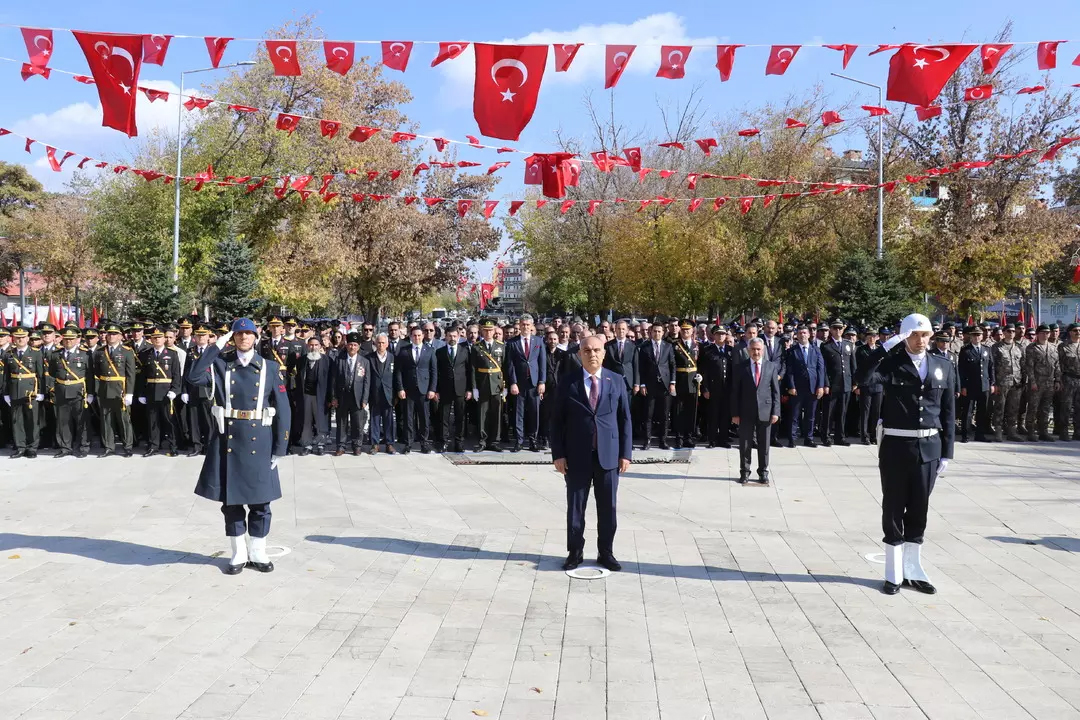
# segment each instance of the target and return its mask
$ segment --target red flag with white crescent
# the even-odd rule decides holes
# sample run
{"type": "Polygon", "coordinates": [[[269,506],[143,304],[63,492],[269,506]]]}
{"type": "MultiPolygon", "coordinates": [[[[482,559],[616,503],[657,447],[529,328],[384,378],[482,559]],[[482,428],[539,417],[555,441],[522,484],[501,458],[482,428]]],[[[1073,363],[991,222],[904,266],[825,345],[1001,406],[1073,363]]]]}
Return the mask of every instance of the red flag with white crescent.
{"type": "Polygon", "coordinates": [[[213,67],[217,69],[228,44],[233,38],[219,37],[205,37],[204,39],[209,55],[213,67]]]}
{"type": "Polygon", "coordinates": [[[524,184],[529,185],[541,185],[543,181],[543,177],[544,165],[543,156],[534,154],[525,159],[525,165],[524,184]]]}
{"type": "Polygon", "coordinates": [[[964,100],[968,102],[986,100],[993,96],[993,85],[987,84],[964,89],[964,100]]]}
{"type": "Polygon", "coordinates": [[[554,44],[553,46],[555,57],[555,68],[556,72],[564,72],[568,70],[571,64],[582,44],[554,44]]]}
{"type": "Polygon", "coordinates": [[[844,122],[844,121],[837,111],[823,111],[822,118],[822,125],[825,127],[844,122]]]}
{"type": "Polygon", "coordinates": [[[942,106],[930,106],[926,107],[922,106],[917,106],[915,110],[919,121],[921,122],[926,121],[939,116],[942,114],[942,106]]]}
{"type": "Polygon", "coordinates": [[[725,82],[729,80],[733,67],[736,49],[744,45],[716,45],[717,58],[716,67],[719,72],[721,81],[725,82]]]}
{"type": "Polygon", "coordinates": [[[609,89],[615,86],[619,81],[634,51],[636,46],[630,45],[607,45],[605,49],[605,89],[609,89]]]}
{"type": "Polygon", "coordinates": [[[934,46],[906,44],[899,48],[890,60],[886,99],[925,107],[931,105],[949,79],[977,46],[959,44],[934,46]]]}
{"type": "Polygon", "coordinates": [[[495,209],[499,203],[499,200],[485,200],[484,205],[483,214],[486,219],[490,219],[495,209]]]}
{"type": "Polygon", "coordinates": [[[876,117],[890,115],[892,114],[887,108],[878,106],[863,105],[861,108],[867,111],[871,117],[876,117]]]}
{"type": "Polygon", "coordinates": [[[144,37],[143,48],[143,55],[142,59],[143,63],[161,66],[163,65],[171,40],[173,36],[169,35],[152,34],[144,37]]]}
{"type": "Polygon", "coordinates": [[[404,72],[407,66],[413,45],[412,41],[382,41],[381,45],[382,49],[382,62],[387,68],[404,72]]]}
{"type": "Polygon", "coordinates": [[[267,52],[276,76],[298,76],[302,74],[297,57],[297,42],[293,40],[266,40],[266,46],[267,52]]]}
{"type": "Polygon", "coordinates": [[[470,43],[466,42],[439,42],[439,50],[435,58],[432,60],[431,67],[434,67],[448,60],[456,58],[461,55],[470,43]]]}
{"type": "Polygon", "coordinates": [[[512,200],[510,206],[508,213],[510,216],[514,216],[520,208],[524,205],[525,201],[519,200],[512,200]]]}
{"type": "Polygon", "coordinates": [[[286,113],[278,113],[276,123],[276,128],[279,130],[285,131],[291,134],[297,129],[300,119],[301,119],[299,115],[286,113]]]}
{"type": "Polygon", "coordinates": [[[987,75],[993,74],[1003,56],[1012,46],[1012,44],[983,44],[980,49],[980,53],[982,64],[982,72],[987,75]]]}
{"type": "Polygon", "coordinates": [[[346,75],[353,65],[355,56],[355,45],[353,42],[333,41],[324,41],[323,46],[326,63],[326,67],[330,70],[341,75],[346,75]]]}
{"type": "Polygon", "coordinates": [[[754,198],[752,197],[740,197],[739,200],[740,206],[740,210],[742,214],[746,214],[751,208],[753,204],[754,198]]]}
{"type": "Polygon", "coordinates": [[[655,77],[660,77],[670,79],[681,79],[685,77],[685,65],[693,46],[673,46],[665,45],[661,47],[660,66],[655,77]]]}
{"type": "Polygon", "coordinates": [[[138,35],[73,31],[74,36],[83,51],[95,80],[103,110],[103,126],[119,130],[132,138],[138,134],[135,115],[139,71],[142,63],[143,35],[138,35]]]}
{"type": "Polygon", "coordinates": [[[46,68],[53,54],[53,33],[51,29],[20,28],[29,57],[29,64],[36,68],[46,68]]]}
{"type": "Polygon", "coordinates": [[[1055,69],[1057,62],[1057,47],[1065,41],[1044,41],[1037,44],[1037,63],[1040,70],[1055,69]]]}
{"type": "Polygon", "coordinates": [[[790,129],[803,128],[807,127],[807,124],[794,118],[789,117],[785,121],[784,129],[790,129]]]}
{"type": "Polygon", "coordinates": [[[457,213],[460,218],[464,218],[466,214],[470,211],[474,200],[468,199],[462,199],[457,201],[457,213]]]}
{"type": "Polygon", "coordinates": [[[535,110],[546,64],[548,46],[500,45],[475,43],[474,47],[475,59],[475,74],[473,107],[474,117],[483,136],[518,141],[521,131],[529,124],[535,110]]]}
{"type": "Polygon", "coordinates": [[[640,147],[634,147],[632,148],[624,148],[623,152],[630,167],[634,172],[638,172],[641,168],[641,151],[640,147]]]}
{"type": "Polygon", "coordinates": [[[769,58],[767,62],[765,75],[784,75],[801,46],[799,45],[772,45],[769,58]]]}
{"type": "Polygon", "coordinates": [[[322,137],[333,138],[341,128],[341,121],[330,120],[320,119],[320,132],[322,137]]]}

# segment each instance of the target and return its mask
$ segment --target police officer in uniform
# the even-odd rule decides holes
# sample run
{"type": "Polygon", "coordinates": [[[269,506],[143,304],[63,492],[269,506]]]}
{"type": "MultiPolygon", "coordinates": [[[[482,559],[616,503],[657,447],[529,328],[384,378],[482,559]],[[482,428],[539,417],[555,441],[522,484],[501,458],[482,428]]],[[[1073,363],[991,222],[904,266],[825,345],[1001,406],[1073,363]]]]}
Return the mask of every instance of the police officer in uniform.
{"type": "Polygon", "coordinates": [[[181,399],[183,403],[183,411],[186,415],[192,446],[187,456],[191,457],[202,454],[210,436],[212,423],[211,406],[213,399],[213,389],[205,385],[196,385],[191,382],[191,370],[194,364],[209,346],[210,329],[205,323],[198,323],[193,334],[194,340],[188,347],[182,385],[181,399]]]}
{"type": "Polygon", "coordinates": [[[1011,441],[1019,441],[1023,439],[1018,433],[1018,418],[1020,398],[1023,392],[1022,377],[1022,350],[1015,338],[1018,331],[1023,331],[1014,324],[1007,324],[1002,327],[1002,340],[995,344],[992,351],[997,392],[991,397],[992,413],[992,423],[996,441],[1000,442],[1004,439],[1011,441]]]}
{"type": "Polygon", "coordinates": [[[116,434],[120,436],[124,457],[130,458],[133,453],[133,432],[130,410],[133,403],[134,390],[137,374],[137,361],[131,349],[122,343],[122,330],[116,323],[106,322],[102,325],[106,342],[98,347],[91,359],[95,380],[95,399],[100,417],[101,432],[104,451],[100,457],[108,457],[114,453],[116,434]]]}
{"type": "Polygon", "coordinates": [[[937,592],[921,566],[921,547],[927,519],[929,497],[939,474],[945,470],[952,455],[955,430],[955,390],[953,369],[948,360],[926,350],[933,331],[929,319],[920,314],[912,314],[903,319],[899,333],[871,354],[868,382],[880,382],[884,388],[882,404],[883,434],[879,451],[879,468],[883,490],[882,515],[887,575],[882,590],[887,595],[895,595],[903,584],[930,595],[937,592]]]}
{"type": "Polygon", "coordinates": [[[676,373],[675,378],[676,388],[675,403],[676,407],[674,412],[675,448],[680,449],[684,447],[693,448],[699,386],[703,378],[698,369],[699,346],[693,339],[693,323],[685,318],[679,324],[679,337],[672,342],[676,373]]]}
{"type": "Polygon", "coordinates": [[[968,442],[973,413],[975,420],[975,440],[981,442],[988,441],[989,433],[988,405],[991,396],[996,390],[992,353],[982,344],[983,330],[978,326],[973,325],[965,328],[968,343],[961,350],[957,367],[960,389],[961,442],[968,442]]]}
{"type": "Polygon", "coordinates": [[[859,402],[858,431],[862,445],[877,445],[876,431],[884,388],[880,382],[871,384],[867,375],[870,368],[869,359],[878,346],[879,331],[872,327],[867,327],[864,332],[864,342],[856,348],[855,357],[857,384],[856,392],[859,402]]]}
{"type": "Polygon", "coordinates": [[[44,364],[40,352],[29,347],[29,331],[23,327],[18,327],[12,332],[13,346],[9,348],[5,362],[4,402],[11,408],[14,451],[11,455],[12,459],[21,457],[36,458],[39,440],[38,413],[44,398],[44,364]]]}
{"type": "Polygon", "coordinates": [[[62,334],[62,348],[54,351],[48,359],[49,373],[54,383],[53,394],[56,419],[56,442],[59,449],[54,457],[61,458],[72,454],[80,458],[87,456],[89,448],[89,436],[87,430],[88,411],[89,403],[94,400],[94,380],[89,356],[80,346],[80,334],[76,328],[65,328],[62,334]]]}
{"type": "Polygon", "coordinates": [[[167,447],[167,456],[176,457],[175,401],[182,391],[182,371],[179,357],[175,350],[165,347],[164,333],[160,327],[150,329],[152,347],[143,353],[139,403],[147,408],[149,439],[144,457],[150,457],[156,454],[164,442],[167,447]]]}
{"type": "Polygon", "coordinates": [[[822,423],[820,428],[822,443],[827,447],[834,443],[844,446],[850,445],[845,436],[847,410],[851,394],[857,385],[853,381],[855,372],[854,345],[841,337],[845,324],[841,319],[834,319],[829,326],[830,337],[822,343],[820,349],[824,360],[827,382],[824,396],[821,402],[822,423]],[[830,431],[833,437],[830,441],[830,431]]]}
{"type": "Polygon", "coordinates": [[[485,449],[500,452],[499,437],[504,388],[503,365],[505,354],[505,344],[494,339],[495,329],[495,321],[489,317],[481,321],[481,339],[471,347],[470,356],[473,378],[473,386],[477,397],[479,413],[480,441],[477,447],[478,452],[485,449]]]}
{"type": "Polygon", "coordinates": [[[730,448],[731,409],[730,404],[730,384],[732,368],[731,355],[726,343],[727,331],[723,325],[716,325],[710,330],[713,342],[699,351],[698,363],[701,370],[703,395],[707,402],[706,406],[708,415],[707,431],[709,447],[730,448]]]}
{"type": "Polygon", "coordinates": [[[220,502],[232,554],[225,574],[239,574],[246,566],[261,572],[271,572],[274,567],[266,552],[266,541],[270,528],[271,514],[270,503],[282,496],[277,468],[279,458],[287,454],[291,412],[280,364],[259,355],[255,347],[257,332],[253,320],[242,318],[234,321],[231,330],[206,349],[192,367],[189,379],[196,386],[212,386],[215,392],[215,424],[195,493],[201,497],[220,502]],[[223,352],[231,339],[235,346],[223,352]],[[250,535],[250,548],[245,540],[250,535]]]}

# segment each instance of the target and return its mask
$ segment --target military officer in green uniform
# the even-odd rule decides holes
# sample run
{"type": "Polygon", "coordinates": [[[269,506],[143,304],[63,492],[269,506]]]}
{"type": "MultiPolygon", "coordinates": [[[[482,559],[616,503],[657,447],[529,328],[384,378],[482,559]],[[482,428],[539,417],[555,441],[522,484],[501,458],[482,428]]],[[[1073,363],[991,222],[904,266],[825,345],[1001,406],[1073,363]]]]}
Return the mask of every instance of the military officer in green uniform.
{"type": "Polygon", "coordinates": [[[13,441],[15,449],[11,456],[33,458],[37,456],[39,438],[38,425],[38,413],[44,398],[44,366],[40,352],[29,347],[29,332],[25,327],[19,327],[12,333],[13,347],[9,348],[5,361],[5,376],[4,401],[11,408],[13,441]]]}
{"type": "Polygon", "coordinates": [[[179,357],[175,350],[165,346],[165,336],[162,328],[154,327],[149,330],[151,341],[151,348],[143,353],[139,403],[147,408],[148,426],[148,448],[143,457],[150,457],[156,454],[164,444],[167,450],[166,455],[173,458],[176,454],[175,402],[182,389],[182,369],[179,357]]]}
{"type": "Polygon", "coordinates": [[[697,366],[699,347],[693,338],[694,324],[689,319],[680,321],[678,338],[672,341],[676,371],[675,382],[676,389],[674,418],[675,442],[676,449],[695,447],[694,437],[698,394],[702,378],[697,366]]]}
{"type": "MultiPolygon", "coordinates": [[[[11,332],[5,327],[0,327],[0,397],[7,393],[3,390],[6,386],[6,355],[11,346],[11,332]]],[[[10,442],[11,414],[9,405],[5,403],[0,403],[0,448],[7,447],[10,442]]]]}
{"type": "Polygon", "coordinates": [[[122,329],[116,324],[108,321],[103,327],[106,343],[98,347],[91,359],[95,380],[95,400],[98,407],[104,452],[101,457],[107,457],[115,453],[116,433],[120,436],[124,457],[130,458],[133,453],[133,432],[130,414],[137,371],[135,355],[131,349],[122,343],[122,329]]]}
{"type": "Polygon", "coordinates": [[[503,373],[503,365],[505,353],[505,344],[494,339],[495,323],[492,318],[485,318],[481,323],[481,339],[471,347],[470,356],[473,375],[473,385],[477,394],[479,413],[480,441],[476,451],[489,450],[501,452],[501,448],[498,444],[505,384],[503,373]]]}
{"type": "Polygon", "coordinates": [[[87,455],[89,448],[89,437],[87,430],[88,404],[93,398],[93,376],[91,372],[89,355],[80,347],[80,335],[77,328],[66,327],[61,335],[61,348],[54,351],[46,360],[53,387],[53,402],[56,418],[56,442],[59,449],[54,457],[61,458],[72,454],[81,458],[87,455]]]}

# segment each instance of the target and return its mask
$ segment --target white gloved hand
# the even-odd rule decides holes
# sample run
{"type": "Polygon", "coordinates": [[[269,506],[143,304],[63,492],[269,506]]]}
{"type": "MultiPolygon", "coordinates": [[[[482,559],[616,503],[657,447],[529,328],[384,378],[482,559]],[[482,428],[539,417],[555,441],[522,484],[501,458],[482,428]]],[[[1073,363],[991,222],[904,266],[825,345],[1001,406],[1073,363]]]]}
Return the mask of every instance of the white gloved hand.
{"type": "Polygon", "coordinates": [[[272,460],[270,466],[271,470],[276,469],[280,460],[281,460],[281,456],[272,456],[272,460]]]}
{"type": "Polygon", "coordinates": [[[140,404],[147,404],[147,398],[145,397],[139,397],[138,400],[140,404]]]}
{"type": "Polygon", "coordinates": [[[907,339],[911,331],[907,331],[891,337],[883,343],[883,347],[887,352],[900,343],[907,339]]]}
{"type": "Polygon", "coordinates": [[[941,458],[939,460],[939,464],[937,472],[939,476],[945,472],[947,468],[949,463],[949,459],[941,458]]]}
{"type": "Polygon", "coordinates": [[[184,404],[188,404],[190,399],[188,393],[182,393],[181,395],[181,399],[184,404]]]}
{"type": "Polygon", "coordinates": [[[167,398],[170,400],[174,400],[176,398],[176,394],[175,392],[170,390],[167,394],[167,398]]]}
{"type": "Polygon", "coordinates": [[[231,338],[233,334],[231,330],[223,335],[217,340],[216,345],[219,350],[223,349],[231,338]]]}
{"type": "Polygon", "coordinates": [[[45,398],[43,394],[37,394],[35,398],[37,402],[43,402],[45,398]]]}
{"type": "Polygon", "coordinates": [[[133,399],[133,394],[125,394],[123,401],[125,406],[131,406],[133,399]]]}
{"type": "Polygon", "coordinates": [[[703,378],[704,377],[700,374],[695,374],[694,378],[695,382],[700,383],[702,382],[703,378]]]}
{"type": "Polygon", "coordinates": [[[10,395],[5,395],[4,398],[5,402],[10,406],[12,403],[10,395]]]}
{"type": "Polygon", "coordinates": [[[91,394],[86,395],[86,400],[87,404],[92,404],[94,401],[95,396],[91,394]]]}

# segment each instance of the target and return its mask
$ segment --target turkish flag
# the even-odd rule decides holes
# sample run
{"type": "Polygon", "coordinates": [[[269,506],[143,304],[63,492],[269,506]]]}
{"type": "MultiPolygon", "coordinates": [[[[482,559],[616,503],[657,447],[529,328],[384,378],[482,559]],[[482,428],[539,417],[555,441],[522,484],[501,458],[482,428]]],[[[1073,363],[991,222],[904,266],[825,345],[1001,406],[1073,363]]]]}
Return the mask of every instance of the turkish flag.
{"type": "Polygon", "coordinates": [[[843,52],[842,68],[845,70],[858,45],[850,44],[842,44],[840,45],[825,45],[826,48],[843,52]]]}
{"type": "Polygon", "coordinates": [[[146,64],[151,64],[161,66],[163,65],[169,45],[173,36],[167,35],[153,34],[144,37],[142,62],[146,64]]]}
{"type": "Polygon", "coordinates": [[[326,62],[326,67],[332,71],[342,75],[347,74],[353,65],[355,56],[355,44],[352,42],[330,41],[324,41],[323,45],[326,62]]]}
{"type": "Polygon", "coordinates": [[[840,115],[835,111],[825,111],[822,115],[822,123],[824,127],[844,122],[840,115]]]}
{"type": "Polygon", "coordinates": [[[721,81],[724,82],[728,81],[732,72],[736,49],[744,45],[716,45],[717,58],[716,67],[719,72],[721,81]]]}
{"type": "Polygon", "coordinates": [[[204,109],[210,105],[214,100],[211,98],[202,98],[191,96],[182,104],[188,111],[192,111],[196,109],[204,109]]]}
{"type": "Polygon", "coordinates": [[[468,42],[440,42],[438,54],[431,63],[431,67],[436,66],[447,60],[456,58],[462,54],[469,44],[468,42]]]}
{"type": "Polygon", "coordinates": [[[543,156],[534,154],[525,159],[525,165],[524,184],[529,185],[542,185],[544,167],[543,156]]]}
{"type": "Polygon", "coordinates": [[[741,137],[752,137],[760,134],[760,130],[757,128],[749,128],[737,131],[737,135],[741,137]]]}
{"type": "Polygon", "coordinates": [[[564,197],[566,193],[565,188],[571,173],[565,161],[572,159],[574,154],[558,152],[542,155],[543,161],[543,168],[542,191],[545,197],[560,199],[564,197]]]}
{"type": "Polygon", "coordinates": [[[46,146],[46,156],[51,169],[55,172],[60,172],[63,164],[68,158],[72,157],[75,153],[70,151],[66,151],[62,159],[57,160],[56,155],[56,148],[50,146],[46,146]]]}
{"type": "Polygon", "coordinates": [[[139,71],[141,67],[144,35],[72,32],[83,51],[95,80],[103,110],[103,126],[119,130],[131,137],[138,135],[135,114],[139,71]]]}
{"type": "Polygon", "coordinates": [[[800,45],[774,45],[771,49],[765,72],[766,75],[783,75],[787,70],[791,62],[801,47],[800,45]]]}
{"type": "Polygon", "coordinates": [[[519,200],[512,200],[508,212],[509,216],[514,216],[520,208],[524,205],[525,201],[519,200]]]}
{"type": "Polygon", "coordinates": [[[661,77],[669,79],[681,79],[685,77],[685,64],[693,46],[673,46],[665,45],[661,47],[661,63],[656,75],[656,77],[661,77]]]}
{"type": "Polygon", "coordinates": [[[470,211],[473,204],[473,200],[469,199],[463,199],[457,201],[457,212],[459,217],[464,218],[466,214],[470,211]]]}
{"type": "Polygon", "coordinates": [[[917,116],[920,122],[925,121],[940,116],[942,113],[942,106],[917,106],[915,109],[917,116]]]}
{"type": "Polygon", "coordinates": [[[375,128],[363,126],[356,126],[348,137],[351,140],[358,142],[365,142],[381,130],[379,128],[375,128]]]}
{"type": "Polygon", "coordinates": [[[892,114],[887,108],[876,106],[865,105],[860,107],[869,113],[871,117],[876,117],[888,115],[892,114]]]}
{"type": "Polygon", "coordinates": [[[382,62],[387,68],[404,72],[407,66],[413,45],[412,41],[382,41],[381,45],[382,49],[382,62]]]}
{"type": "Polygon", "coordinates": [[[714,138],[704,138],[695,140],[695,143],[698,144],[701,149],[706,156],[711,155],[711,149],[718,146],[717,140],[714,138]]]}
{"type": "Polygon", "coordinates": [[[891,101],[903,102],[920,106],[931,106],[949,79],[977,45],[950,45],[930,46],[906,44],[899,48],[891,59],[886,98],[891,101]]]}
{"type": "Polygon", "coordinates": [[[300,115],[285,113],[278,113],[276,123],[276,128],[279,130],[285,131],[291,134],[297,129],[300,119],[300,115]]]}
{"type": "Polygon", "coordinates": [[[982,63],[982,72],[988,75],[992,74],[996,69],[998,64],[1004,55],[1012,46],[1012,44],[982,44],[980,52],[982,63]]]}
{"type": "Polygon", "coordinates": [[[634,172],[638,172],[641,168],[641,150],[638,146],[633,148],[625,148],[623,152],[630,167],[634,172]]]}
{"type": "Polygon", "coordinates": [[[322,137],[333,138],[341,128],[341,121],[328,120],[322,119],[320,122],[320,130],[322,137]]]}
{"type": "Polygon", "coordinates": [[[510,165],[511,163],[508,161],[503,161],[492,164],[487,170],[486,174],[490,175],[497,171],[510,165]]]}
{"type": "Polygon", "coordinates": [[[987,84],[964,89],[964,100],[969,102],[989,99],[993,94],[993,85],[987,84]]]}
{"type": "Polygon", "coordinates": [[[591,153],[591,158],[597,169],[601,172],[610,173],[613,169],[615,165],[614,158],[607,153],[602,151],[591,153]]]}
{"type": "Polygon", "coordinates": [[[808,127],[806,123],[793,118],[786,118],[784,128],[787,129],[803,128],[808,127]]]}
{"type": "Polygon", "coordinates": [[[739,200],[740,206],[740,210],[741,214],[747,214],[753,205],[754,197],[740,197],[739,200]]]}
{"type": "Polygon", "coordinates": [[[209,55],[211,62],[213,68],[218,68],[221,59],[228,44],[233,38],[219,37],[205,37],[204,39],[209,55]]]}
{"type": "Polygon", "coordinates": [[[636,47],[632,45],[607,45],[605,49],[605,89],[609,89],[615,86],[618,82],[636,47]]]}
{"type": "Polygon", "coordinates": [[[1033,94],[1045,91],[1047,87],[1039,85],[1034,86],[1024,87],[1017,91],[1016,95],[1029,94],[1033,94]]]}
{"type": "Polygon", "coordinates": [[[548,51],[548,46],[497,45],[476,43],[474,49],[476,61],[473,106],[474,117],[482,134],[489,137],[516,141],[533,116],[545,68],[548,51]]]}
{"type": "Polygon", "coordinates": [[[20,28],[27,49],[30,65],[36,68],[43,68],[47,66],[52,56],[53,50],[53,31],[48,29],[20,28]]]}
{"type": "Polygon", "coordinates": [[[1044,41],[1037,44],[1037,58],[1038,68],[1042,70],[1055,69],[1057,62],[1057,49],[1058,45],[1066,41],[1044,41]]]}
{"type": "Polygon", "coordinates": [[[571,158],[562,161],[559,167],[559,171],[563,174],[564,182],[567,187],[578,187],[581,173],[581,160],[576,158],[571,158]]]}
{"type": "Polygon", "coordinates": [[[589,200],[588,203],[587,211],[590,216],[593,216],[597,207],[604,202],[601,200],[597,200],[589,200]]]}
{"type": "Polygon", "coordinates": [[[693,213],[704,201],[704,198],[694,198],[690,203],[687,208],[689,213],[693,213]]]}
{"type": "Polygon", "coordinates": [[[496,200],[485,200],[484,205],[483,214],[486,219],[490,219],[495,209],[498,205],[500,201],[496,200]]]}
{"type": "Polygon", "coordinates": [[[568,70],[571,64],[582,44],[556,44],[553,46],[555,55],[555,68],[556,72],[564,72],[568,70]]]}
{"type": "Polygon", "coordinates": [[[569,210],[576,204],[576,200],[567,200],[562,203],[561,208],[561,214],[566,214],[568,210],[569,210]]]}
{"type": "Polygon", "coordinates": [[[296,56],[297,42],[293,40],[266,40],[266,48],[276,76],[301,76],[301,70],[296,56]]]}
{"type": "Polygon", "coordinates": [[[31,76],[41,76],[48,80],[51,74],[51,68],[43,66],[39,66],[28,63],[23,63],[20,71],[20,75],[24,81],[28,80],[31,76]]]}
{"type": "Polygon", "coordinates": [[[151,103],[157,100],[163,100],[167,102],[170,94],[168,91],[155,89],[147,87],[140,87],[140,88],[151,103]]]}

